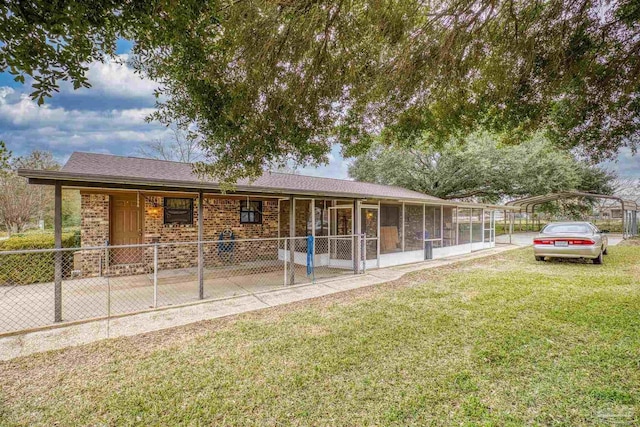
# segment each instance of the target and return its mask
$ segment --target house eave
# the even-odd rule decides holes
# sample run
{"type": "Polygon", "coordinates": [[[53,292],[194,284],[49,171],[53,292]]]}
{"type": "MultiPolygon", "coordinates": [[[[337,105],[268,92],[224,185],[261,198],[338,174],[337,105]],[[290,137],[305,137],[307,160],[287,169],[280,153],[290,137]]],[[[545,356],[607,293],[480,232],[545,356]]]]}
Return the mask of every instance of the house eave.
{"type": "Polygon", "coordinates": [[[458,202],[428,198],[404,198],[390,197],[372,194],[356,194],[337,192],[321,192],[308,190],[286,189],[280,189],[268,187],[238,185],[231,191],[223,191],[218,184],[204,181],[185,181],[165,180],[103,175],[89,175],[58,171],[19,169],[17,174],[28,179],[29,184],[42,185],[54,185],[59,182],[63,187],[74,188],[94,188],[162,191],[176,191],[197,193],[201,191],[219,194],[234,194],[238,195],[251,194],[257,194],[277,196],[311,196],[325,198],[358,200],[371,199],[376,199],[400,202],[461,207],[467,207],[516,210],[512,207],[458,202]]]}

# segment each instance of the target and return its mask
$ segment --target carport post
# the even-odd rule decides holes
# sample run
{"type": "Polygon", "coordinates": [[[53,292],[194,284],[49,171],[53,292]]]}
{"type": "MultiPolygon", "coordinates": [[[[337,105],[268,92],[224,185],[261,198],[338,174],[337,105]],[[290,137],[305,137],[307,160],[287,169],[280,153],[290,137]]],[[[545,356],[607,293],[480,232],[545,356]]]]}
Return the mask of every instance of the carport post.
{"type": "Polygon", "coordinates": [[[508,211],[506,209],[502,212],[504,213],[503,218],[504,225],[502,226],[504,227],[503,229],[504,233],[507,233],[508,231],[508,226],[507,215],[508,211]]]}
{"type": "Polygon", "coordinates": [[[622,216],[622,228],[623,240],[627,238],[627,235],[625,227],[625,217],[626,215],[624,201],[622,200],[620,200],[621,204],[622,216]]]}
{"type": "Polygon", "coordinates": [[[198,272],[199,294],[199,299],[204,299],[204,279],[203,272],[204,264],[203,243],[202,243],[204,239],[203,234],[203,192],[201,189],[198,194],[198,272]]]}
{"type": "Polygon", "coordinates": [[[54,260],[54,322],[62,322],[62,269],[63,255],[61,250],[62,246],[62,223],[61,200],[62,193],[61,184],[58,180],[55,184],[54,205],[54,245],[55,249],[54,260]]]}
{"type": "Polygon", "coordinates": [[[514,220],[514,212],[510,212],[509,215],[510,219],[509,224],[509,242],[511,245],[512,241],[513,228],[514,220]]]}

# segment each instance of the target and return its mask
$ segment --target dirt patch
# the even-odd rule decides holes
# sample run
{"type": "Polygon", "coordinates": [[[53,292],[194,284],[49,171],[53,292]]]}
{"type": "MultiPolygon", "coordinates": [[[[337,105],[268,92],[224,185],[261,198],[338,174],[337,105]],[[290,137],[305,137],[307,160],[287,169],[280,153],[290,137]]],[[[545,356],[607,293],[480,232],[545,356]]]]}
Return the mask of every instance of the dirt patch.
{"type": "Polygon", "coordinates": [[[640,238],[636,237],[628,239],[624,240],[622,240],[619,244],[618,242],[618,246],[640,246],[640,238]]]}

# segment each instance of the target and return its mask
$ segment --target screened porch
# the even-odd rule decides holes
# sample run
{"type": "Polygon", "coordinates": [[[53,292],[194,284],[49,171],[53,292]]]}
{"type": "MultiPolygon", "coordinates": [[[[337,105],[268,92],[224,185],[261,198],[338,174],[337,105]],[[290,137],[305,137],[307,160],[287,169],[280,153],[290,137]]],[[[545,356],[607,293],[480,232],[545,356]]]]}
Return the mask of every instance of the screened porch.
{"type": "Polygon", "coordinates": [[[309,198],[290,198],[279,200],[278,238],[312,236],[313,240],[296,239],[294,248],[281,247],[279,257],[284,260],[293,257],[296,264],[308,264],[312,253],[314,265],[350,269],[365,269],[391,266],[462,254],[495,247],[495,209],[488,207],[480,207],[369,200],[346,201],[309,198]]]}

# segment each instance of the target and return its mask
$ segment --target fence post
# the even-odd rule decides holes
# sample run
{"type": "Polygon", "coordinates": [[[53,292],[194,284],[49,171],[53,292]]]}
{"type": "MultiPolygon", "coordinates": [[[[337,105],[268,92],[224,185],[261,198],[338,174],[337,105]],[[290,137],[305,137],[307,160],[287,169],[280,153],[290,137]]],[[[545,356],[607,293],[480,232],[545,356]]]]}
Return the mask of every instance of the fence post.
{"type": "Polygon", "coordinates": [[[362,274],[366,273],[366,268],[367,256],[366,251],[367,249],[366,234],[361,235],[363,236],[361,242],[363,260],[362,267],[362,274]]]}
{"type": "Polygon", "coordinates": [[[284,237],[284,254],[283,258],[284,262],[284,277],[283,282],[284,286],[286,286],[288,282],[288,273],[287,268],[288,260],[287,262],[288,254],[288,249],[287,245],[288,239],[284,237]]]}
{"type": "Polygon", "coordinates": [[[204,231],[203,226],[204,215],[203,200],[203,191],[200,189],[198,197],[198,265],[199,300],[204,299],[204,256],[203,249],[204,231]]]}
{"type": "MultiPolygon", "coordinates": [[[[110,279],[108,273],[106,273],[106,269],[103,271],[101,271],[101,277],[106,277],[107,283],[107,318],[110,318],[111,310],[111,296],[110,279]]],[[[107,264],[107,260],[109,256],[109,252],[108,248],[109,242],[105,241],[104,257],[105,261],[104,263],[107,264]]]]}
{"type": "Polygon", "coordinates": [[[153,275],[153,307],[157,309],[158,287],[158,243],[155,243],[153,249],[154,249],[153,260],[153,270],[154,268],[153,275]]]}
{"type": "Polygon", "coordinates": [[[62,322],[62,286],[63,266],[62,237],[62,212],[61,208],[62,198],[61,182],[56,182],[55,186],[54,203],[54,244],[55,248],[54,257],[54,322],[62,322]]]}

